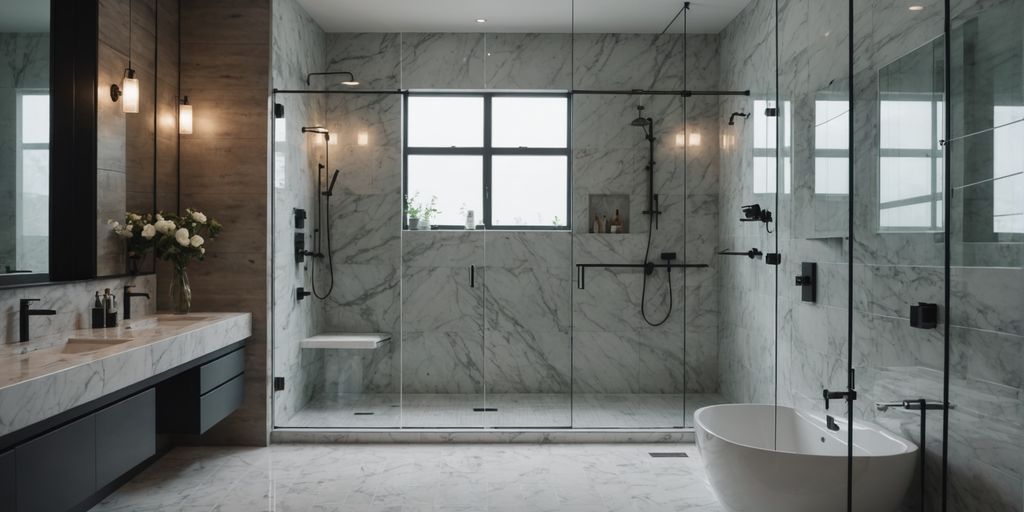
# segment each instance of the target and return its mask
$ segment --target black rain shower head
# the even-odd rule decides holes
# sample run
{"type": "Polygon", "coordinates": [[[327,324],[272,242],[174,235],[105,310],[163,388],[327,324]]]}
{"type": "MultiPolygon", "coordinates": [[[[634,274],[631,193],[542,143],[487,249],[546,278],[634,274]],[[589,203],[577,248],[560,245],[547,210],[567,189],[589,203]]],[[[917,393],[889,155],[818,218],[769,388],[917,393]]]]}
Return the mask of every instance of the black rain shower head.
{"type": "Polygon", "coordinates": [[[749,118],[751,115],[750,113],[738,112],[733,112],[729,118],[728,125],[732,126],[735,124],[734,117],[741,117],[745,119],[749,118]]]}
{"type": "Polygon", "coordinates": [[[305,126],[301,128],[301,133],[309,133],[328,134],[329,132],[327,128],[319,126],[305,126]]]}
{"type": "Polygon", "coordinates": [[[631,126],[642,127],[647,127],[654,121],[650,118],[646,118],[643,116],[644,106],[638,106],[637,109],[638,113],[638,117],[631,121],[631,126]]]}

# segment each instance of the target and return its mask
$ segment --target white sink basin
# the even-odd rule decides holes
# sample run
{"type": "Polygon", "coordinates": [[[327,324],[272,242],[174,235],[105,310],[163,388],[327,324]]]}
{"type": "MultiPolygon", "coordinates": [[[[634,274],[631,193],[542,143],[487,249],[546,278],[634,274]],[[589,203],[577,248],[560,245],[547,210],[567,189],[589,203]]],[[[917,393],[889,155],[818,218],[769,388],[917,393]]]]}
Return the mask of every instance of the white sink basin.
{"type": "Polygon", "coordinates": [[[67,353],[79,353],[100,350],[131,341],[135,338],[124,336],[110,336],[108,337],[74,337],[68,338],[67,342],[62,352],[67,353]]]}

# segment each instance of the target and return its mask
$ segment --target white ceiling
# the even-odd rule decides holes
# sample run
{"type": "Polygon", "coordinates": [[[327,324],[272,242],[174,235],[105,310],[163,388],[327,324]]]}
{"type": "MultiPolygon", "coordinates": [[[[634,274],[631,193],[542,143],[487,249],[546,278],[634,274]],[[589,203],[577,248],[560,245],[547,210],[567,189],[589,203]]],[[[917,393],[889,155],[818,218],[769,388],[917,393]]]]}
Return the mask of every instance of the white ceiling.
{"type": "MultiPolygon", "coordinates": [[[[661,33],[684,4],[679,0],[297,0],[326,32],[454,32],[571,33],[661,33]],[[477,18],[487,19],[485,24],[476,23],[477,18]]],[[[751,0],[692,0],[687,19],[688,33],[719,33],[751,0]]],[[[674,33],[684,32],[681,15],[668,31],[674,33]]]]}
{"type": "Polygon", "coordinates": [[[0,0],[0,33],[23,32],[48,32],[50,28],[49,24],[50,2],[45,0],[0,0]]]}

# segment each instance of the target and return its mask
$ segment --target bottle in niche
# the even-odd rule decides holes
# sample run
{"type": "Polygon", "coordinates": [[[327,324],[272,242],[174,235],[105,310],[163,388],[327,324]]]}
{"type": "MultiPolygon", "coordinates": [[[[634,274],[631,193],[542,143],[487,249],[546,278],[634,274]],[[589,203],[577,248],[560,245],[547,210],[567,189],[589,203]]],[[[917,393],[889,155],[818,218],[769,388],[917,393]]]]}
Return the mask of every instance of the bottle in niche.
{"type": "Polygon", "coordinates": [[[602,233],[609,233],[609,222],[607,216],[602,216],[602,233]]]}
{"type": "Polygon", "coordinates": [[[623,224],[619,213],[619,209],[615,209],[614,215],[612,219],[610,229],[609,228],[610,233],[623,233],[623,224]]]}
{"type": "Polygon", "coordinates": [[[595,214],[591,233],[596,233],[598,234],[603,232],[601,220],[599,215],[595,214]]]}

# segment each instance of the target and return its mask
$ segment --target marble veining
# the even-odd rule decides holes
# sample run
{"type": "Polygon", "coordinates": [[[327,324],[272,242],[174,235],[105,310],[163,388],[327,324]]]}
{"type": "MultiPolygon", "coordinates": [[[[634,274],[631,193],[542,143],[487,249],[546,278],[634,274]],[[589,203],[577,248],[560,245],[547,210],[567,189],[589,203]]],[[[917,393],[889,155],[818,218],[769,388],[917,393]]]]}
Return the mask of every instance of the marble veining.
{"type": "Polygon", "coordinates": [[[64,339],[43,339],[0,349],[0,435],[7,434],[183,364],[236,342],[248,338],[252,331],[250,313],[203,313],[186,316],[157,315],[155,327],[102,329],[83,329],[69,332],[66,336],[87,338],[124,337],[130,340],[124,343],[88,345],[83,349],[74,348],[64,339]]]}

